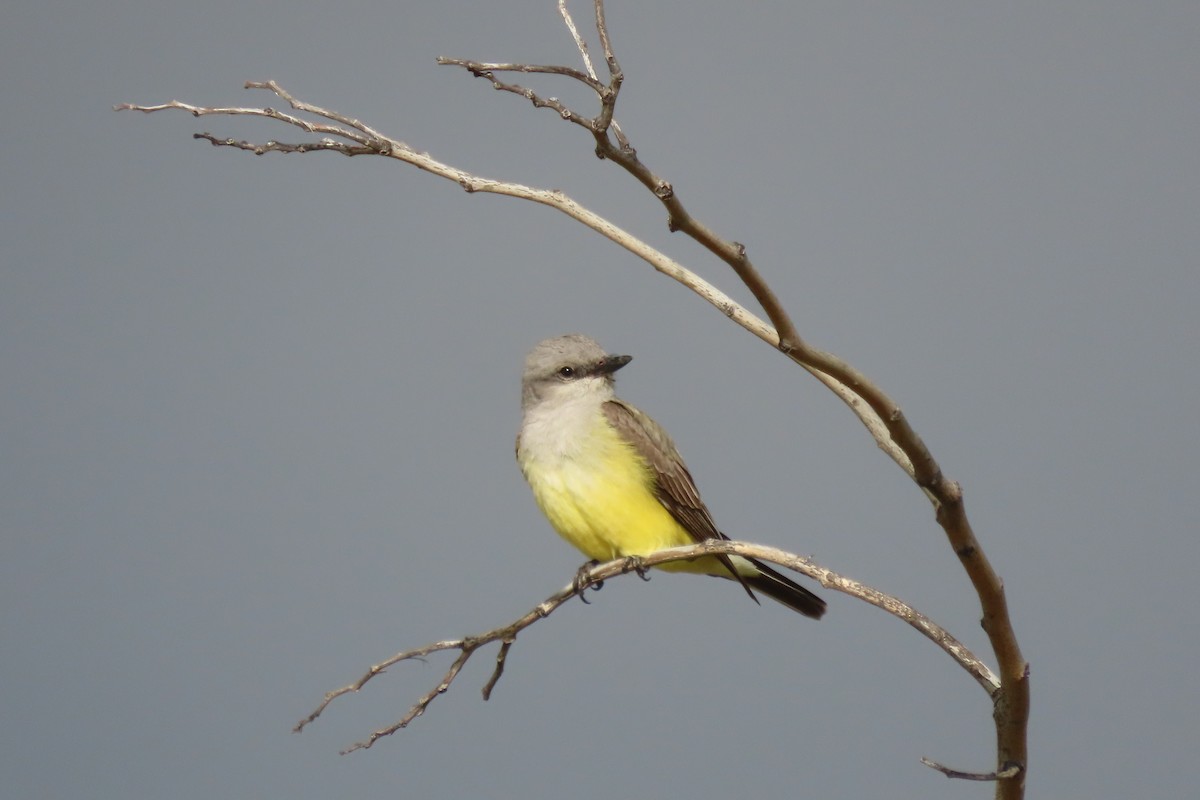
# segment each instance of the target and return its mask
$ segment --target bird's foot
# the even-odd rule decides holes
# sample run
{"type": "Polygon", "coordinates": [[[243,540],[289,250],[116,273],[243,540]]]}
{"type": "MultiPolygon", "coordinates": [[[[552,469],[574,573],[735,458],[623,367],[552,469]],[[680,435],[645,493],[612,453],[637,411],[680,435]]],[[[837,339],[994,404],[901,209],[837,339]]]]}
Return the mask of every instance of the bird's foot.
{"type": "Polygon", "coordinates": [[[650,580],[649,569],[645,564],[643,559],[636,555],[626,556],[622,572],[627,573],[631,571],[636,572],[641,579],[648,582],[650,580]]]}
{"type": "Polygon", "coordinates": [[[585,595],[585,591],[590,588],[599,591],[603,586],[603,580],[595,580],[590,577],[590,570],[600,563],[597,559],[592,559],[579,567],[576,574],[573,582],[574,590],[584,604],[590,604],[585,595]]]}

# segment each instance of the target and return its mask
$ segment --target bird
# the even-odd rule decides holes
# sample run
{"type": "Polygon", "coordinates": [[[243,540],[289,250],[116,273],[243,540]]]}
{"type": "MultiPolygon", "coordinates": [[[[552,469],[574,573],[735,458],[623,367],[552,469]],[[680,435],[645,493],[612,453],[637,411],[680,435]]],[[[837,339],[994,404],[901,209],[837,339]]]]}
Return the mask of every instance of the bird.
{"type": "MultiPolygon", "coordinates": [[[[516,459],[541,511],[560,536],[594,562],[646,555],[659,550],[729,537],[718,529],[669,433],[648,415],[615,395],[615,373],[631,361],[633,356],[609,354],[594,338],[576,333],[541,340],[525,357],[521,388],[522,419],[516,442],[516,459]]],[[[757,591],[810,618],[820,619],[827,606],[820,597],[758,560],[730,554],[659,564],[663,570],[706,574],[737,581],[757,603],[757,591]]]]}

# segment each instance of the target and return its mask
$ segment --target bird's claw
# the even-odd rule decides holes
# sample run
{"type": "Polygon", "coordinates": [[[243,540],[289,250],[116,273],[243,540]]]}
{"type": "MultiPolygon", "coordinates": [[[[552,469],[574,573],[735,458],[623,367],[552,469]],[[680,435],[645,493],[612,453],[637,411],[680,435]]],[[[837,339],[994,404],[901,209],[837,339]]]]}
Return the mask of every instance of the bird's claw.
{"type": "Polygon", "coordinates": [[[648,568],[641,557],[636,555],[626,556],[622,572],[627,573],[631,571],[636,572],[641,579],[648,582],[650,579],[648,568]]]}
{"type": "Polygon", "coordinates": [[[601,563],[597,560],[593,559],[580,566],[573,581],[574,590],[584,604],[590,604],[585,595],[585,591],[590,588],[598,592],[603,586],[603,580],[593,580],[589,574],[592,568],[601,563]]]}

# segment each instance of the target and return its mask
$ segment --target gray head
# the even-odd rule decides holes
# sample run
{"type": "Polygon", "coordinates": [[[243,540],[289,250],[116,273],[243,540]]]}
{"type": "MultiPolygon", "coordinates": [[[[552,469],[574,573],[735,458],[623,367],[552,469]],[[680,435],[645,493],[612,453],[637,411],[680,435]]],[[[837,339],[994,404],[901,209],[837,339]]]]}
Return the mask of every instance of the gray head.
{"type": "Polygon", "coordinates": [[[582,334],[569,334],[544,340],[535,346],[526,357],[522,379],[522,409],[527,410],[534,405],[547,400],[565,402],[575,398],[594,396],[601,402],[613,396],[614,372],[630,362],[633,356],[608,354],[594,339],[582,334]]]}

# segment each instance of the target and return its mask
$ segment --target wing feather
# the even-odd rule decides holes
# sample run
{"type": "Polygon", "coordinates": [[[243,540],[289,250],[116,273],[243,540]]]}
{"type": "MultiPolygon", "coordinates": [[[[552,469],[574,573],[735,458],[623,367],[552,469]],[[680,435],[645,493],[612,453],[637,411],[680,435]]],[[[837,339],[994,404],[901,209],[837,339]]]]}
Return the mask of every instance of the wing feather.
{"type": "MultiPolygon", "coordinates": [[[[729,540],[727,536],[718,529],[702,499],[691,475],[666,431],[644,412],[614,397],[601,406],[606,418],[652,469],[656,479],[656,497],[672,516],[697,543],[712,539],[729,540]]],[[[728,555],[718,555],[718,559],[757,603],[757,599],[744,578],[740,575],[728,555]]]]}

